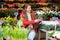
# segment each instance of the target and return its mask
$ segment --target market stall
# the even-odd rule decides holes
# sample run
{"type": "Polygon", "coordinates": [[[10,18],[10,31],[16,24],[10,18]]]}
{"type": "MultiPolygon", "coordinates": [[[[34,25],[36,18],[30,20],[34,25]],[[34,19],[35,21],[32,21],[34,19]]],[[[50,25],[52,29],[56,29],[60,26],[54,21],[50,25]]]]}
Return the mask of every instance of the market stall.
{"type": "MultiPolygon", "coordinates": [[[[57,21],[42,21],[42,24],[49,25],[53,25],[54,26],[54,30],[50,30],[50,27],[48,30],[44,29],[40,29],[40,31],[47,32],[46,33],[46,40],[50,39],[49,35],[48,37],[49,33],[49,32],[53,31],[51,32],[56,32],[56,29],[57,21]]],[[[39,35],[39,40],[40,40],[40,36],[39,35]]],[[[52,39],[50,40],[54,40],[56,39],[52,39]]],[[[41,36],[41,32],[40,33],[41,36]]]]}
{"type": "Polygon", "coordinates": [[[5,38],[6,40],[27,40],[28,37],[28,32],[29,30],[27,28],[24,28],[22,26],[23,25],[23,19],[20,19],[20,13],[23,10],[24,10],[23,7],[27,3],[27,4],[30,4],[32,9],[34,10],[34,12],[36,14],[37,17],[35,18],[40,19],[40,18],[43,18],[42,22],[40,24],[38,24],[38,32],[37,32],[37,38],[35,38],[35,40],[42,40],[43,39],[43,37],[41,38],[41,34],[42,36],[45,36],[44,40],[60,40],[60,1],[59,0],[0,0],[0,40],[4,40],[5,38]],[[42,35],[42,32],[46,33],[46,34],[42,35]],[[41,31],[43,31],[41,32],[41,31]],[[45,39],[45,38],[47,38],[45,39]],[[46,35],[46,36],[45,35],[46,35]]]}
{"type": "Polygon", "coordinates": [[[59,33],[59,31],[60,29],[57,28],[60,28],[58,26],[60,26],[60,24],[59,24],[59,18],[60,16],[59,16],[59,12],[56,12],[56,11],[42,11],[41,10],[36,12],[38,16],[37,16],[37,18],[40,18],[43,17],[44,20],[41,22],[40,27],[38,31],[39,31],[39,40],[40,40],[41,37],[41,31],[43,31],[44,33],[46,33],[46,40],[49,40],[50,39],[50,40],[58,40],[59,39],[59,36],[56,36],[60,34],[56,34],[59,33]],[[51,15],[49,16],[49,15],[51,15]],[[54,15],[55,15],[55,16],[54,15]],[[51,19],[52,18],[52,19],[51,19]],[[39,30],[40,30],[40,31],[39,30]]]}

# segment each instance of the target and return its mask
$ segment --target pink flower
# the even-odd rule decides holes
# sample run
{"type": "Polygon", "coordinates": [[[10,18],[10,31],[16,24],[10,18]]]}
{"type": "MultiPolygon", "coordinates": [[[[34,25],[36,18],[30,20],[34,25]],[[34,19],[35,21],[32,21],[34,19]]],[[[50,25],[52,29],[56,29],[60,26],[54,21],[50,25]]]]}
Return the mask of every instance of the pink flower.
{"type": "Polygon", "coordinates": [[[60,25],[60,20],[58,20],[58,25],[60,25]]]}

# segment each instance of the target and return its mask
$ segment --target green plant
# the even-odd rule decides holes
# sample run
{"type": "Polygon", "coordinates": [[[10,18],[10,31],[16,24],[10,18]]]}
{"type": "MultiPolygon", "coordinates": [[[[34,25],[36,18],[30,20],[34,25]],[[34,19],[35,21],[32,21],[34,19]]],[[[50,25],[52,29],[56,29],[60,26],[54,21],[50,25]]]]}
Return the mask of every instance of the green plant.
{"type": "Polygon", "coordinates": [[[10,28],[7,26],[3,26],[3,30],[4,34],[5,37],[9,37],[10,35],[10,28]]]}
{"type": "Polygon", "coordinates": [[[7,18],[6,17],[5,24],[7,25],[11,25],[11,20],[10,20],[7,18]]]}
{"type": "Polygon", "coordinates": [[[50,30],[53,29],[54,26],[52,25],[46,25],[42,24],[40,25],[42,29],[50,30]]]}
{"type": "Polygon", "coordinates": [[[60,31],[60,26],[57,26],[56,30],[59,31],[60,31]]]}
{"type": "Polygon", "coordinates": [[[47,12],[49,11],[44,11],[43,15],[42,13],[41,15],[44,20],[48,19],[49,21],[49,18],[55,17],[59,16],[59,13],[55,11],[51,11],[47,12]]]}
{"type": "Polygon", "coordinates": [[[7,16],[15,17],[14,13],[15,11],[16,10],[9,11],[3,10],[5,11],[0,11],[0,17],[9,17],[7,16]]]}
{"type": "Polygon", "coordinates": [[[53,17],[53,13],[51,12],[45,12],[45,14],[44,15],[49,18],[53,17]]]}
{"type": "Polygon", "coordinates": [[[4,35],[3,30],[0,30],[0,37],[1,39],[4,35]]]}
{"type": "Polygon", "coordinates": [[[28,34],[28,33],[27,29],[23,28],[14,27],[14,29],[11,29],[12,37],[18,39],[22,39],[22,40],[26,38],[27,38],[28,34]]]}
{"type": "Polygon", "coordinates": [[[53,35],[55,33],[53,32],[52,32],[48,34],[49,37],[53,35]]]}

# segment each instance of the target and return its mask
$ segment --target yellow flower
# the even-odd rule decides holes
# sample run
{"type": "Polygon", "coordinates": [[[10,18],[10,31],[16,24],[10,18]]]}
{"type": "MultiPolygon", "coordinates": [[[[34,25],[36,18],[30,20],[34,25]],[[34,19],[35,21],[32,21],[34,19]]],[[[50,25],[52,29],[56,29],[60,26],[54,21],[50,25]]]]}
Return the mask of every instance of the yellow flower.
{"type": "Polygon", "coordinates": [[[9,10],[6,8],[1,8],[1,10],[9,10]]]}
{"type": "Polygon", "coordinates": [[[6,17],[9,19],[10,19],[10,16],[6,17]]]}

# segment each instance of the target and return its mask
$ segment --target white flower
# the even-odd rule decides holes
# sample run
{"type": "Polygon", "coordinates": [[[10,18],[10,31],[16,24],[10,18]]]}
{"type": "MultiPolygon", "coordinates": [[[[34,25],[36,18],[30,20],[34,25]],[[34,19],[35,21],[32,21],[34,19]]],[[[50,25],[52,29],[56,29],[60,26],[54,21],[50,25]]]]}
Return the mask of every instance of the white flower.
{"type": "Polygon", "coordinates": [[[53,35],[54,38],[57,34],[57,33],[56,31],[53,35]]]}
{"type": "Polygon", "coordinates": [[[56,36],[59,40],[60,38],[60,31],[56,36]]]}
{"type": "Polygon", "coordinates": [[[40,11],[40,14],[46,13],[44,11],[40,11]]]}
{"type": "Polygon", "coordinates": [[[0,19],[0,25],[4,24],[3,23],[2,19],[1,21],[0,19]]]}
{"type": "Polygon", "coordinates": [[[19,27],[23,25],[23,23],[20,19],[17,23],[17,24],[19,27]]]}
{"type": "Polygon", "coordinates": [[[43,11],[36,11],[37,14],[40,15],[38,14],[43,14],[45,12],[43,11]]]}
{"type": "Polygon", "coordinates": [[[36,11],[36,12],[39,16],[40,12],[40,11],[36,11]]]}
{"type": "Polygon", "coordinates": [[[49,31],[49,33],[53,33],[55,31],[49,31]]]}
{"type": "Polygon", "coordinates": [[[15,12],[14,15],[17,16],[18,14],[18,12],[15,12]]]}
{"type": "Polygon", "coordinates": [[[53,38],[54,37],[60,38],[60,32],[58,31],[57,31],[53,34],[53,38]]]}
{"type": "Polygon", "coordinates": [[[59,14],[60,12],[60,11],[58,12],[59,14]]]}

